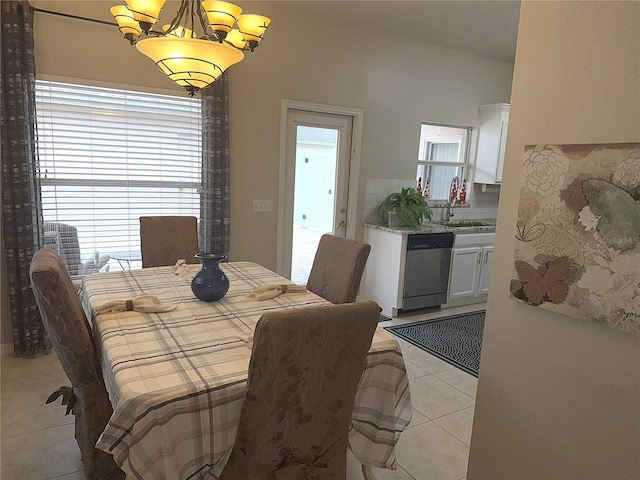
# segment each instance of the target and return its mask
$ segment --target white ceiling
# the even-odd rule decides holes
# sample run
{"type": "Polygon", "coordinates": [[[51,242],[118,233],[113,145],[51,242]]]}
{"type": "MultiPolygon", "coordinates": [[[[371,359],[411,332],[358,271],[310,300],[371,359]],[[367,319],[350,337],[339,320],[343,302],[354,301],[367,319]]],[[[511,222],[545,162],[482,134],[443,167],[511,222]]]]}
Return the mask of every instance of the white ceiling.
{"type": "Polygon", "coordinates": [[[326,16],[338,21],[354,26],[366,27],[389,32],[417,40],[486,57],[514,63],[520,6],[520,0],[432,0],[410,1],[403,0],[387,1],[352,0],[350,1],[303,1],[287,2],[288,8],[305,10],[312,14],[326,16]]]}
{"type": "MultiPolygon", "coordinates": [[[[335,21],[348,25],[391,32],[404,37],[503,61],[514,63],[520,4],[520,0],[422,0],[418,1],[398,0],[377,1],[365,0],[335,1],[331,0],[284,1],[290,10],[328,17],[335,21]]],[[[30,0],[34,7],[113,21],[109,14],[108,6],[125,2],[116,0],[109,2],[95,1],[30,0]]],[[[178,1],[169,0],[164,9],[173,7],[172,11],[177,10],[178,1]]],[[[241,7],[243,2],[238,0],[241,7]]]]}

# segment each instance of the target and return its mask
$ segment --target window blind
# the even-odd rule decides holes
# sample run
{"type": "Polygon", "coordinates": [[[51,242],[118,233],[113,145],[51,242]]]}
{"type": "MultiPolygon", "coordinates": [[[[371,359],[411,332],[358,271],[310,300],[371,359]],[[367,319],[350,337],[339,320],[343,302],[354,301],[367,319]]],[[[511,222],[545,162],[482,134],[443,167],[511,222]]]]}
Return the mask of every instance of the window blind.
{"type": "Polygon", "coordinates": [[[159,215],[190,215],[198,217],[200,210],[199,188],[201,183],[201,100],[195,99],[38,80],[36,86],[37,132],[46,245],[58,249],[73,276],[111,269],[140,267],[139,217],[159,215]],[[114,257],[127,258],[126,264],[114,257]]]}

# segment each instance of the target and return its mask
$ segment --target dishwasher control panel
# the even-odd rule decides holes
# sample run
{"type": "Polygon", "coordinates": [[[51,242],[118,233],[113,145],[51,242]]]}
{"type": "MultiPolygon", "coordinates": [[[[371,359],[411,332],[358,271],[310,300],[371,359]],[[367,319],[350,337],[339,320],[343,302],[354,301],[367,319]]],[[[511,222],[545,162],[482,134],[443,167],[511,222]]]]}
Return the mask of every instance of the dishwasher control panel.
{"type": "Polygon", "coordinates": [[[427,249],[450,248],[453,246],[454,240],[454,233],[450,232],[443,232],[441,233],[409,234],[407,240],[407,250],[422,250],[427,249]]]}

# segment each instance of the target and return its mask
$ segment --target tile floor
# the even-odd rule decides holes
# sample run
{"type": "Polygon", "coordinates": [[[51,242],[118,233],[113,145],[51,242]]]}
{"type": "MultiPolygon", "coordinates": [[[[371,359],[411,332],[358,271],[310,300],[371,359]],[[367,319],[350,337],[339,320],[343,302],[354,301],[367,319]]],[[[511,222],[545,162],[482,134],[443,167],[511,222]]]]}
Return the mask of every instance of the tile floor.
{"type": "MultiPolygon", "coordinates": [[[[64,416],[65,408],[57,402],[48,406],[44,403],[51,392],[68,381],[54,353],[27,360],[11,356],[12,346],[3,343],[0,361],[1,373],[0,399],[1,405],[0,441],[1,445],[0,480],[84,480],[79,450],[74,438],[73,416],[64,416]]],[[[394,471],[374,469],[377,480],[460,480],[465,478],[473,417],[477,379],[399,338],[409,376],[413,408],[413,418],[410,426],[401,436],[397,449],[398,469],[394,471]]],[[[383,326],[439,317],[484,308],[482,304],[403,316],[383,323],[383,326]]],[[[359,463],[349,454],[348,480],[362,480],[359,463]]]]}

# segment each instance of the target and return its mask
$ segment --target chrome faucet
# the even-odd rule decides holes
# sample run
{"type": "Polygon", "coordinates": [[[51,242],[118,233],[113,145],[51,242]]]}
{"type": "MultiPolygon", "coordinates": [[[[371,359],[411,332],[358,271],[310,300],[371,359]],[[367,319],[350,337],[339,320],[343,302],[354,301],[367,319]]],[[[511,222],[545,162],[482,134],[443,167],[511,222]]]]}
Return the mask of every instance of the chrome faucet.
{"type": "Polygon", "coordinates": [[[454,176],[450,184],[449,193],[449,201],[447,202],[447,206],[444,220],[447,222],[455,215],[452,210],[457,203],[457,196],[453,198],[453,200],[450,199],[451,192],[454,184],[455,183],[458,189],[459,183],[459,176],[454,176]]]}

